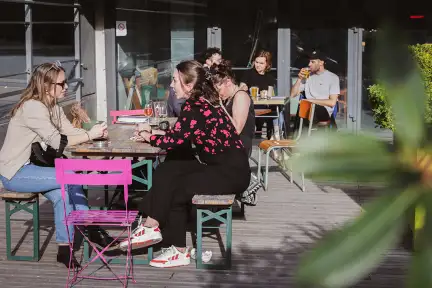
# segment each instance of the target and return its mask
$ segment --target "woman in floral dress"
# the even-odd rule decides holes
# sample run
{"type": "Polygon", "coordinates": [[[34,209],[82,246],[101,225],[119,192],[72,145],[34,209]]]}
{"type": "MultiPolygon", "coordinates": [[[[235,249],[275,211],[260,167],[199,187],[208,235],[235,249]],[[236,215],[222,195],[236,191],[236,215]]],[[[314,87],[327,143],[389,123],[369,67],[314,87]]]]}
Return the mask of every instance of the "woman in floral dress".
{"type": "MultiPolygon", "coordinates": [[[[212,83],[210,74],[198,61],[186,61],[177,65],[171,86],[175,89],[177,97],[186,99],[179,117],[173,128],[165,132],[152,130],[149,125],[142,125],[137,133],[145,141],[156,147],[175,152],[178,148],[190,147],[193,143],[199,159],[192,157],[174,157],[158,166],[153,177],[153,186],[141,203],[140,210],[145,219],[135,230],[132,237],[132,248],[139,248],[149,246],[164,240],[164,244],[169,246],[161,255],[150,262],[152,267],[173,267],[186,265],[190,264],[190,256],[186,248],[186,229],[188,214],[193,196],[199,194],[211,195],[238,194],[246,190],[250,180],[250,170],[246,151],[235,128],[226,112],[219,105],[219,96],[212,83]]],[[[120,244],[121,249],[127,247],[127,240],[120,244]]]]}

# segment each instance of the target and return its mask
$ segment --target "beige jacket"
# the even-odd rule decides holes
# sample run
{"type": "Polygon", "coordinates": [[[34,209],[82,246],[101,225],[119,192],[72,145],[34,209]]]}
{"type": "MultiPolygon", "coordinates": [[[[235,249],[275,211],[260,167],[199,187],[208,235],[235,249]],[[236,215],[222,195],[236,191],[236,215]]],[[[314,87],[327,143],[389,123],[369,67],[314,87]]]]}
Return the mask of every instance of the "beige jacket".
{"type": "Polygon", "coordinates": [[[57,130],[50,120],[48,108],[42,102],[35,100],[28,100],[23,105],[10,120],[3,146],[0,152],[0,174],[10,180],[22,166],[29,160],[31,153],[31,144],[35,142],[43,142],[58,150],[60,143],[60,133],[68,136],[69,145],[80,143],[89,140],[86,130],[74,128],[64,113],[63,109],[56,105],[53,110],[55,113],[53,117],[55,123],[60,120],[60,131],[57,130]]]}

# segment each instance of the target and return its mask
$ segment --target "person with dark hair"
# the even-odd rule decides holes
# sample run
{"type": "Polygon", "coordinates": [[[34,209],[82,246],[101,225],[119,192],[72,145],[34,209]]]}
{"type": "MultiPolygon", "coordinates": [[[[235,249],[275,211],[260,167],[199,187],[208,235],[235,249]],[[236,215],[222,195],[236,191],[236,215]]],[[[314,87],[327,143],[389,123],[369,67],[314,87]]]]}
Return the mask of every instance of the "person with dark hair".
{"type": "Polygon", "coordinates": [[[180,114],[182,105],[183,105],[185,101],[184,99],[180,99],[176,97],[174,89],[171,86],[169,89],[169,93],[167,101],[167,116],[170,117],[178,117],[180,114]]]}
{"type": "MultiPolygon", "coordinates": [[[[308,70],[304,68],[300,70],[297,81],[295,83],[292,88],[290,97],[296,97],[302,92],[304,92],[305,99],[300,101],[307,101],[316,104],[313,122],[330,121],[334,130],[337,130],[337,126],[334,118],[332,115],[338,100],[338,97],[340,93],[340,81],[337,75],[325,69],[325,55],[319,51],[314,51],[309,56],[308,70]]],[[[286,127],[290,128],[290,123],[286,121],[286,127]]],[[[298,114],[296,117],[296,127],[298,122],[298,114]]],[[[292,133],[294,131],[288,131],[292,133]]]]}
{"type": "MultiPolygon", "coordinates": [[[[178,98],[186,99],[178,120],[172,128],[166,131],[154,130],[147,124],[139,125],[137,133],[144,141],[170,152],[174,152],[186,142],[194,143],[199,158],[179,159],[172,159],[159,165],[153,176],[153,186],[144,198],[139,209],[145,219],[139,223],[132,236],[131,243],[133,249],[152,245],[163,240],[163,244],[170,248],[164,248],[162,254],[150,262],[151,266],[164,268],[188,265],[190,261],[190,254],[186,246],[186,227],[188,214],[193,196],[199,194],[217,195],[222,194],[240,194],[248,187],[250,179],[250,169],[246,152],[234,125],[224,110],[219,105],[220,101],[218,92],[214,88],[209,71],[196,61],[184,61],[177,65],[171,85],[174,89],[178,98]]],[[[126,249],[128,244],[126,240],[120,244],[120,249],[126,249]]]]}
{"type": "Polygon", "coordinates": [[[206,49],[203,54],[203,67],[208,68],[212,66],[214,64],[220,64],[222,60],[222,53],[220,49],[216,47],[213,47],[206,49]]]}
{"type": "MultiPolygon", "coordinates": [[[[167,109],[168,117],[178,117],[180,113],[182,105],[186,100],[181,98],[176,97],[174,89],[170,86],[169,93],[167,103],[167,109]]],[[[202,59],[203,67],[208,68],[214,64],[219,64],[222,60],[222,54],[220,49],[215,47],[207,48],[202,55],[202,59]]]]}
{"type": "Polygon", "coordinates": [[[238,133],[249,156],[251,155],[252,149],[252,140],[254,136],[255,115],[253,102],[248,92],[244,90],[241,90],[237,82],[229,61],[223,60],[220,65],[215,64],[209,68],[212,75],[212,81],[222,101],[221,106],[226,109],[227,113],[231,118],[234,125],[238,133]]]}
{"type": "MultiPolygon", "coordinates": [[[[218,65],[214,65],[210,67],[210,72],[212,75],[212,81],[221,99],[221,107],[223,107],[230,116],[235,127],[244,145],[249,157],[252,152],[252,144],[255,128],[255,115],[253,102],[248,92],[240,89],[239,85],[237,83],[229,61],[224,60],[218,65]]],[[[248,188],[241,196],[241,201],[248,205],[256,205],[257,201],[256,192],[260,189],[260,184],[252,180],[248,188]]]]}
{"type": "MultiPolygon", "coordinates": [[[[258,87],[260,91],[264,90],[268,90],[269,86],[275,87],[276,81],[274,77],[270,74],[272,57],[271,53],[267,51],[259,51],[255,56],[253,68],[245,72],[243,76],[241,81],[240,88],[247,91],[251,87],[258,87]]],[[[270,139],[273,134],[274,126],[272,117],[265,120],[262,118],[258,118],[255,120],[257,133],[258,132],[262,131],[263,124],[266,122],[267,128],[267,139],[270,139]]],[[[254,108],[259,109],[263,108],[268,109],[268,107],[259,105],[254,108]]]]}

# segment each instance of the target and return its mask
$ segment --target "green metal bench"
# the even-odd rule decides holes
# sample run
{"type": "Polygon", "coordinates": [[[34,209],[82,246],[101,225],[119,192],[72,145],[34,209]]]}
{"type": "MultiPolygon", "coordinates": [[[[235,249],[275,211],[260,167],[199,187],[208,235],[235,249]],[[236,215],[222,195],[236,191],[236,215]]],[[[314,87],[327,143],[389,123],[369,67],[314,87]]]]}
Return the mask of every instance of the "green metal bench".
{"type": "Polygon", "coordinates": [[[23,261],[40,261],[39,248],[39,193],[21,193],[17,192],[9,191],[1,187],[0,192],[0,197],[5,201],[5,205],[6,233],[6,251],[8,260],[23,261]],[[15,255],[12,251],[11,216],[20,211],[24,211],[32,215],[33,225],[33,256],[23,256],[15,255]]]}
{"type": "Polygon", "coordinates": [[[232,241],[232,206],[235,199],[235,195],[195,195],[192,200],[192,203],[197,206],[197,242],[196,265],[197,269],[231,269],[232,241]],[[225,259],[224,264],[204,264],[202,260],[202,247],[203,229],[219,229],[224,226],[226,230],[225,259]],[[205,223],[211,220],[216,220],[223,224],[222,225],[210,226],[205,225],[205,223]]]}

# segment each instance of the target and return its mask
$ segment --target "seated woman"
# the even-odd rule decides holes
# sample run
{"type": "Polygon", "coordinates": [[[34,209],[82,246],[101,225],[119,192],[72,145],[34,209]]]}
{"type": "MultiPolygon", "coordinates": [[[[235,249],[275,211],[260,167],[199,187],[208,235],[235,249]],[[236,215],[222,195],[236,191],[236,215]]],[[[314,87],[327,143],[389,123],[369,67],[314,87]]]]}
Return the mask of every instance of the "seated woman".
{"type": "MultiPolygon", "coordinates": [[[[255,125],[255,115],[253,102],[247,91],[241,90],[236,82],[234,73],[232,70],[229,62],[224,59],[220,65],[214,65],[210,68],[210,72],[212,75],[212,81],[222,101],[221,107],[226,109],[226,111],[230,116],[233,123],[244,145],[249,157],[251,156],[252,150],[252,142],[254,137],[255,125]]],[[[241,200],[244,204],[251,205],[257,205],[257,200],[256,193],[261,186],[258,182],[252,180],[247,190],[242,193],[241,200]]]]}
{"type": "MultiPolygon", "coordinates": [[[[242,193],[248,186],[250,178],[250,172],[248,158],[239,135],[226,112],[219,105],[219,96],[211,81],[211,76],[198,61],[185,61],[177,65],[171,86],[175,89],[177,97],[187,99],[183,106],[180,116],[173,128],[165,132],[151,130],[148,125],[142,125],[139,133],[144,140],[152,145],[170,151],[174,151],[188,140],[195,145],[199,159],[173,159],[163,162],[156,170],[153,177],[153,186],[141,203],[140,210],[145,218],[144,222],[139,224],[132,237],[132,247],[137,248],[149,246],[162,241],[162,232],[164,244],[169,246],[161,255],[150,262],[151,267],[171,267],[187,265],[191,262],[186,246],[186,229],[188,213],[193,196],[199,194],[217,195],[242,193]]],[[[123,241],[119,246],[123,249],[127,249],[127,241],[123,241]]]]}
{"type": "MultiPolygon", "coordinates": [[[[68,87],[66,82],[64,69],[52,63],[45,63],[37,67],[34,71],[27,87],[24,91],[20,100],[11,112],[11,117],[3,146],[0,152],[0,179],[3,184],[4,188],[15,192],[30,193],[42,193],[47,199],[53,203],[56,234],[56,241],[58,245],[57,261],[69,267],[69,239],[73,239],[74,232],[71,226],[68,230],[64,223],[64,206],[67,214],[74,210],[88,210],[87,200],[80,185],[67,185],[66,205],[63,204],[60,186],[56,181],[55,167],[43,167],[34,165],[30,161],[32,143],[42,141],[41,145],[48,145],[55,149],[60,147],[61,134],[67,136],[67,145],[74,145],[107,135],[106,124],[96,125],[89,131],[74,128],[65,115],[62,108],[56,104],[59,99],[63,98],[68,87]]],[[[92,241],[102,246],[106,246],[112,239],[101,229],[93,227],[88,233],[92,241]]],[[[75,267],[79,266],[74,257],[73,260],[75,267]]]]}
{"type": "MultiPolygon", "coordinates": [[[[240,89],[248,91],[247,90],[254,86],[259,88],[259,91],[268,90],[269,86],[275,87],[276,83],[276,79],[270,73],[272,65],[272,54],[268,51],[260,50],[255,56],[253,64],[253,68],[246,71],[243,75],[242,80],[240,84],[240,89]]],[[[262,130],[264,122],[266,122],[267,139],[271,139],[274,132],[274,120],[271,118],[264,119],[266,118],[257,117],[255,122],[256,124],[256,128],[257,136],[262,137],[259,134],[262,130]]],[[[257,105],[253,108],[258,109],[269,109],[269,106],[265,105],[257,105]]],[[[276,107],[270,107],[272,111],[276,111],[276,107]]]]}
{"type": "Polygon", "coordinates": [[[226,109],[227,114],[231,117],[232,122],[240,136],[248,155],[250,156],[252,151],[252,140],[254,137],[255,114],[254,109],[253,102],[248,92],[244,90],[241,90],[236,81],[234,73],[229,62],[224,59],[221,64],[212,66],[210,70],[212,77],[212,81],[222,101],[221,107],[226,109]]]}

